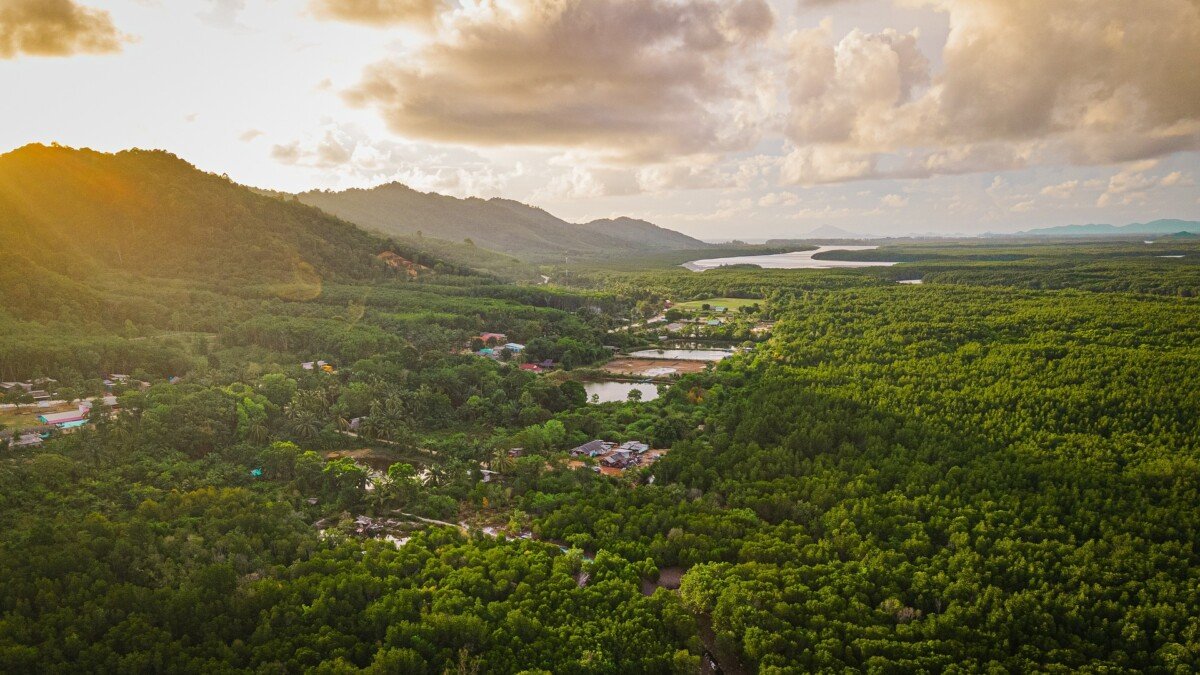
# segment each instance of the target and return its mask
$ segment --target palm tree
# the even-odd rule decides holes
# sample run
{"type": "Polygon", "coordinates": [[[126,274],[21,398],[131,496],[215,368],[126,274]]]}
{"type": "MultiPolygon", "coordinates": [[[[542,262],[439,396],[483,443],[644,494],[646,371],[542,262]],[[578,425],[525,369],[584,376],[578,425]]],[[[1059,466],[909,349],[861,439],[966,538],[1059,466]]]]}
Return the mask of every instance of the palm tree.
{"type": "Polygon", "coordinates": [[[514,458],[510,456],[506,450],[497,450],[490,459],[489,466],[491,470],[501,474],[506,474],[514,468],[515,464],[514,458]]]}
{"type": "Polygon", "coordinates": [[[298,438],[303,441],[310,441],[316,438],[320,434],[321,426],[316,416],[310,413],[297,415],[291,422],[292,433],[298,438]]]}
{"type": "Polygon", "coordinates": [[[270,440],[270,432],[267,426],[263,421],[260,420],[253,423],[247,431],[247,438],[253,443],[257,445],[266,445],[270,440]]]}

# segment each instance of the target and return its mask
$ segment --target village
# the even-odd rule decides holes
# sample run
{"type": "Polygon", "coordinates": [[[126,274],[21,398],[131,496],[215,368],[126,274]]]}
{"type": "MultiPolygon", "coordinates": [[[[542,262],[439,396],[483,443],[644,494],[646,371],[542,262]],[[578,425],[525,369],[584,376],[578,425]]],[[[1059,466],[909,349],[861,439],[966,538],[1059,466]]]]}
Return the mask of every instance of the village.
{"type": "MultiPolygon", "coordinates": [[[[117,396],[111,393],[68,400],[58,397],[56,389],[57,381],[50,378],[40,378],[30,381],[0,381],[0,446],[15,449],[37,447],[54,435],[73,431],[94,420],[93,411],[98,401],[104,414],[115,415],[119,408],[117,396]]],[[[150,386],[148,382],[134,379],[125,374],[108,374],[101,381],[106,392],[133,387],[143,389],[150,386]]]]}

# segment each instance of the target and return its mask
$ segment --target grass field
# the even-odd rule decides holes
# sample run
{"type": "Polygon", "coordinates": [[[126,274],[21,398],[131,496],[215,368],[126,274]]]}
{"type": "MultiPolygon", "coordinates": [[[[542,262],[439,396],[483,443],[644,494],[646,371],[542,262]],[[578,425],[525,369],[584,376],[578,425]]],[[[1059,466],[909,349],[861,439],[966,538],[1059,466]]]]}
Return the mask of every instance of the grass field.
{"type": "Polygon", "coordinates": [[[735,310],[745,306],[750,306],[756,304],[762,304],[763,299],[731,298],[723,297],[708,299],[691,301],[676,304],[672,307],[687,311],[697,311],[702,310],[702,305],[707,304],[711,307],[721,306],[731,310],[735,310]]]}
{"type": "Polygon", "coordinates": [[[12,409],[6,409],[0,410],[0,428],[9,429],[18,429],[36,426],[40,424],[37,418],[39,414],[59,410],[41,409],[32,406],[25,406],[19,411],[12,409]]]}

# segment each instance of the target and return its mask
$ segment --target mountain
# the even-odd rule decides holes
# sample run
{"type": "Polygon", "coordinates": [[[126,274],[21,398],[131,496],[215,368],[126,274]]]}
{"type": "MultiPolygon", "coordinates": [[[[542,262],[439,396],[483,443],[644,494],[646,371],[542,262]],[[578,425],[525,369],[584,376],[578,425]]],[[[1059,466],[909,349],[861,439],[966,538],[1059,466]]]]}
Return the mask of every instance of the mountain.
{"type": "Polygon", "coordinates": [[[1080,236],[1120,236],[1165,235],[1182,232],[1200,233],[1200,222],[1171,219],[1161,219],[1145,223],[1136,223],[1120,226],[1101,224],[1069,225],[1035,229],[1017,233],[1012,236],[1043,236],[1052,237],[1065,236],[1069,237],[1080,236]]]}
{"type": "Polygon", "coordinates": [[[814,229],[803,235],[798,237],[782,239],[769,239],[764,243],[768,246],[789,246],[811,242],[815,240],[855,240],[868,238],[861,235],[835,226],[824,225],[814,229]]]}
{"type": "Polygon", "coordinates": [[[162,151],[129,150],[112,154],[58,146],[28,145],[0,156],[0,257],[5,267],[26,269],[28,279],[36,268],[78,279],[100,272],[115,271],[143,276],[225,281],[282,282],[408,274],[408,268],[388,264],[377,257],[390,245],[384,240],[305,204],[263,196],[222,176],[202,172],[176,156],[162,151]]]}
{"type": "Polygon", "coordinates": [[[676,231],[661,227],[647,221],[625,217],[620,217],[613,219],[599,219],[576,226],[598,234],[638,243],[641,246],[658,249],[685,250],[708,247],[706,243],[676,231]]]}
{"type": "Polygon", "coordinates": [[[296,195],[299,200],[366,228],[390,235],[422,235],[453,241],[470,240],[479,246],[529,259],[550,257],[567,253],[583,254],[641,250],[701,249],[709,245],[685,235],[634,219],[599,220],[580,225],[567,222],[541,209],[508,199],[457,198],[433,193],[422,193],[399,183],[391,183],[368,189],[351,189],[339,192],[311,191],[296,195]]]}

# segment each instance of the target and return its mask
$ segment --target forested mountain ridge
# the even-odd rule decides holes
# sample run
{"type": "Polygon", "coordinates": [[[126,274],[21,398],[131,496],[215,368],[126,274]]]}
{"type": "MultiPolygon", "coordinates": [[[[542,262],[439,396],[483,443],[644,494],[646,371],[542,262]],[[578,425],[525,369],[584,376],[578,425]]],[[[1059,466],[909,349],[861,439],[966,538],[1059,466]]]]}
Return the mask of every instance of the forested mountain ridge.
{"type": "Polygon", "coordinates": [[[1124,236],[1147,235],[1169,235],[1183,232],[1200,233],[1200,222],[1175,219],[1160,219],[1145,223],[1133,223],[1122,226],[1107,224],[1091,224],[1069,225],[1034,229],[1018,233],[1018,235],[1047,236],[1124,236]]]}
{"type": "Polygon", "coordinates": [[[423,193],[399,183],[391,183],[368,189],[351,189],[339,192],[311,191],[297,195],[299,200],[366,228],[392,235],[423,235],[454,241],[470,240],[482,247],[527,258],[566,253],[610,253],[621,250],[698,249],[708,246],[704,242],[644,221],[627,218],[594,221],[584,224],[569,223],[541,209],[508,199],[457,198],[433,193],[423,193]]]}
{"type": "Polygon", "coordinates": [[[678,249],[695,249],[708,247],[706,243],[684,234],[654,224],[644,220],[621,216],[616,218],[597,219],[578,226],[602,234],[644,244],[649,248],[678,249]]]}
{"type": "Polygon", "coordinates": [[[383,239],[311,207],[258,194],[223,177],[203,172],[174,155],[163,151],[131,150],[110,154],[90,150],[34,144],[0,155],[0,253],[15,258],[7,264],[26,268],[26,276],[39,267],[78,279],[98,272],[130,273],[150,277],[288,282],[298,278],[368,278],[386,275],[387,267],[376,258],[389,244],[383,239]]]}

